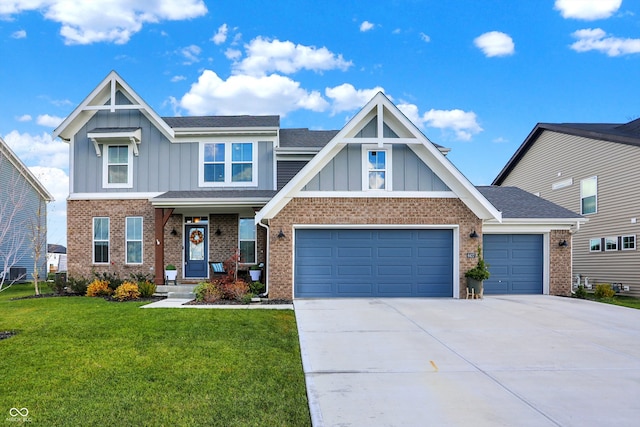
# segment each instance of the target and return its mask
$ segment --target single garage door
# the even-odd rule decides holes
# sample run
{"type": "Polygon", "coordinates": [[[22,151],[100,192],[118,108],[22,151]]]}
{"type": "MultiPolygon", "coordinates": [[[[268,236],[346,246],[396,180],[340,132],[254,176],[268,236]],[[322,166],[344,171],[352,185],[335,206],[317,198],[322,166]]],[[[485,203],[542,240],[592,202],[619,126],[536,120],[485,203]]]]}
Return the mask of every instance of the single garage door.
{"type": "Polygon", "coordinates": [[[298,229],[295,239],[294,297],[453,297],[453,230],[331,229],[298,229]]]}
{"type": "Polygon", "coordinates": [[[490,278],[484,282],[484,294],[543,294],[543,236],[539,234],[505,234],[483,235],[485,261],[489,264],[490,278]]]}

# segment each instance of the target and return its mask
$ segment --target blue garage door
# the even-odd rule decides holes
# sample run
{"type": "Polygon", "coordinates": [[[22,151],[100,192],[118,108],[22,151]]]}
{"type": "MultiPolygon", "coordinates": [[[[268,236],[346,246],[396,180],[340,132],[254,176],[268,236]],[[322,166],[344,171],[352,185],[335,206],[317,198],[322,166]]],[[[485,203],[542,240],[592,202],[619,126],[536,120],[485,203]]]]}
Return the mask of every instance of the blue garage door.
{"type": "Polygon", "coordinates": [[[543,236],[538,234],[534,235],[508,234],[487,235],[483,235],[485,261],[489,264],[490,278],[484,282],[484,294],[542,294],[543,290],[543,236]]]}
{"type": "Polygon", "coordinates": [[[452,297],[453,293],[453,230],[433,230],[303,229],[296,231],[295,246],[295,297],[452,297]]]}

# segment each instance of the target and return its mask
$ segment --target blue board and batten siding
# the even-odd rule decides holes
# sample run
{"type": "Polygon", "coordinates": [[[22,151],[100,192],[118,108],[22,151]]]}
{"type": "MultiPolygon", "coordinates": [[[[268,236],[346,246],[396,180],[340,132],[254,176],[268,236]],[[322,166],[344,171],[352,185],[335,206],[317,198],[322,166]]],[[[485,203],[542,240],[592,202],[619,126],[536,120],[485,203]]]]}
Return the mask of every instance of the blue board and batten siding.
{"type": "Polygon", "coordinates": [[[296,298],[307,297],[453,297],[453,231],[449,229],[425,229],[417,230],[395,229],[297,229],[295,236],[295,254],[294,293],[296,298]]]}
{"type": "MultiPolygon", "coordinates": [[[[199,151],[200,141],[172,143],[138,110],[120,110],[113,113],[104,111],[99,112],[76,134],[74,143],[73,192],[77,193],[140,192],[191,191],[200,189],[198,176],[200,165],[199,151]],[[133,188],[103,188],[103,158],[97,156],[93,144],[87,137],[87,133],[97,128],[119,128],[141,128],[141,142],[138,146],[139,155],[133,157],[133,188]]],[[[258,186],[253,188],[260,190],[274,190],[274,179],[273,142],[256,140],[248,137],[247,142],[258,143],[258,158],[254,163],[258,168],[258,186]]],[[[106,156],[106,151],[101,143],[102,156],[106,156]]]]}
{"type": "MultiPolygon", "coordinates": [[[[348,144],[304,187],[303,191],[362,191],[362,149],[360,145],[354,144],[348,144]]],[[[394,191],[450,191],[445,183],[406,145],[399,144],[392,147],[392,187],[394,191]]]]}
{"type": "Polygon", "coordinates": [[[539,234],[484,234],[483,239],[485,261],[489,264],[490,278],[484,282],[484,294],[543,294],[543,236],[539,234]]]}

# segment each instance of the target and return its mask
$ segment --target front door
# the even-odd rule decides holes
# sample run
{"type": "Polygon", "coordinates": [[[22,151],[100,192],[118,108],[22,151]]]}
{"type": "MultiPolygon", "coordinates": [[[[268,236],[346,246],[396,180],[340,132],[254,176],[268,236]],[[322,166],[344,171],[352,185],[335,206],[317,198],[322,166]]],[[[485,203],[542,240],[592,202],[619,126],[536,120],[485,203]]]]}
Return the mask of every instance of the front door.
{"type": "Polygon", "coordinates": [[[184,272],[185,278],[207,278],[208,243],[207,234],[207,225],[190,224],[185,226],[185,267],[184,272]]]}

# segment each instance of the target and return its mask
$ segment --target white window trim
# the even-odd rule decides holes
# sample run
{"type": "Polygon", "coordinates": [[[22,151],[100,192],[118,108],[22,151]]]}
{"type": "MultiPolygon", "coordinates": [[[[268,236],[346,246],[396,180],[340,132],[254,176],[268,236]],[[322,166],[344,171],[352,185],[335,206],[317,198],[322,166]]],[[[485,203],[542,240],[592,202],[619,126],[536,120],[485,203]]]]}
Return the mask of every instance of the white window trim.
{"type": "Polygon", "coordinates": [[[102,157],[103,159],[103,188],[133,188],[133,149],[132,144],[115,143],[113,144],[104,144],[103,150],[104,154],[102,157]],[[127,146],[128,154],[127,173],[128,171],[127,183],[109,183],[108,180],[108,148],[111,146],[127,146]]]}
{"type": "Polygon", "coordinates": [[[621,237],[621,250],[626,251],[636,250],[637,243],[636,235],[624,235],[622,236],[621,237]],[[633,238],[633,247],[627,248],[624,247],[624,239],[627,238],[631,238],[629,237],[633,238]]]}
{"type": "Polygon", "coordinates": [[[598,178],[597,176],[593,176],[591,177],[585,178],[580,181],[580,207],[581,215],[592,215],[598,213],[598,178]],[[586,197],[592,197],[590,196],[584,196],[583,194],[582,183],[585,181],[590,180],[592,179],[596,180],[595,181],[596,188],[595,197],[595,210],[594,212],[586,213],[583,212],[583,199],[586,197]]]}
{"type": "Polygon", "coordinates": [[[200,142],[199,151],[198,179],[200,187],[254,187],[258,185],[258,141],[212,141],[200,142]],[[204,153],[206,144],[224,144],[225,148],[225,159],[224,163],[225,173],[225,178],[224,182],[205,182],[204,175],[204,153]],[[245,182],[232,182],[232,144],[247,143],[252,144],[252,180],[245,182]]]}
{"type": "Polygon", "coordinates": [[[253,264],[257,264],[257,227],[253,218],[241,217],[238,221],[238,248],[240,248],[240,243],[242,242],[253,241],[254,245],[254,262],[246,262],[243,260],[241,260],[242,263],[253,264]],[[246,239],[241,239],[240,236],[241,235],[240,230],[240,222],[243,220],[247,220],[253,222],[254,232],[254,239],[250,240],[246,239]]]}
{"type": "Polygon", "coordinates": [[[590,238],[589,241],[589,251],[592,253],[597,253],[602,251],[602,239],[600,238],[590,238]],[[591,242],[597,239],[599,248],[596,250],[594,250],[593,251],[591,242]]]}
{"type": "Polygon", "coordinates": [[[125,217],[125,231],[124,235],[125,239],[125,264],[132,265],[140,265],[144,263],[144,218],[141,216],[132,216],[130,217],[125,217]],[[141,236],[140,240],[129,240],[127,237],[127,233],[128,219],[132,218],[140,218],[141,222],[141,236]],[[141,261],[136,263],[132,262],[128,262],[128,242],[141,242],[141,261]]]}
{"type": "Polygon", "coordinates": [[[609,252],[618,251],[618,240],[617,236],[609,236],[604,238],[604,248],[605,252],[609,252]],[[611,249],[610,250],[607,246],[608,241],[612,241],[615,245],[615,248],[611,249]]]}
{"type": "Polygon", "coordinates": [[[108,265],[110,262],[110,248],[111,250],[110,239],[111,235],[110,230],[110,217],[93,217],[92,222],[92,264],[97,265],[108,265]],[[106,240],[95,240],[95,219],[106,219],[108,223],[108,239],[106,240]],[[107,262],[95,262],[95,242],[104,242],[106,241],[108,247],[107,256],[107,262]]]}
{"type": "Polygon", "coordinates": [[[384,144],[381,146],[377,144],[363,144],[361,149],[362,155],[362,190],[366,192],[388,192],[392,191],[392,145],[388,144],[384,144]],[[369,189],[369,182],[368,153],[371,151],[386,151],[385,178],[385,189],[369,189]]]}

